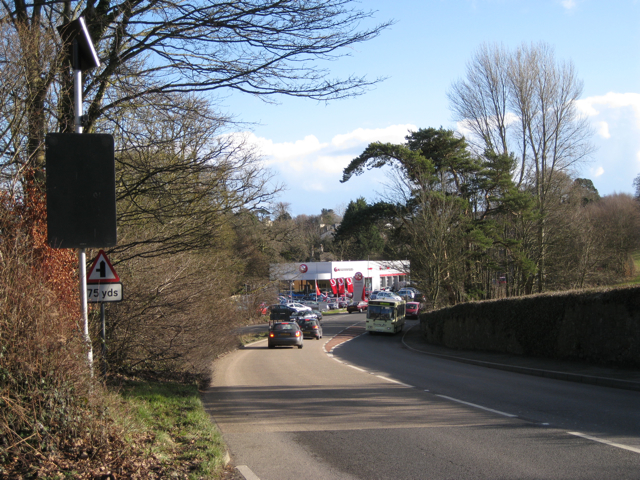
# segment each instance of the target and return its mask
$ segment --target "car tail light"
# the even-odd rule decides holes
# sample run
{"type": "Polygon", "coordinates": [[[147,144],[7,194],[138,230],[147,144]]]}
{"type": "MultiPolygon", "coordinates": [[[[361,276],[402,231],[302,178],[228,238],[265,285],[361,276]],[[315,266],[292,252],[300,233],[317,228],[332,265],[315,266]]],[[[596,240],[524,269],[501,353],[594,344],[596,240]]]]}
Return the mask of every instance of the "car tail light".
{"type": "Polygon", "coordinates": [[[272,332],[270,332],[269,336],[270,338],[274,338],[275,334],[272,332]]]}
{"type": "Polygon", "coordinates": [[[313,325],[315,326],[311,327],[314,329],[318,329],[318,326],[313,325]]]}
{"type": "Polygon", "coordinates": [[[296,331],[296,332],[295,336],[298,337],[300,336],[301,332],[300,331],[296,331]]]}

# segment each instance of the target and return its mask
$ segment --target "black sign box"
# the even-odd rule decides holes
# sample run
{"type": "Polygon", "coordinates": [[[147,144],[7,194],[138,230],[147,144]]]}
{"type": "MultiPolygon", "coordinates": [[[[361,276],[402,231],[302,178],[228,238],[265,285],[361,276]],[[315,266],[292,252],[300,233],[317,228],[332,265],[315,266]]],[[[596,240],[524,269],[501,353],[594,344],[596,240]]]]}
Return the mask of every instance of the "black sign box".
{"type": "Polygon", "coordinates": [[[115,246],[117,242],[116,225],[115,163],[113,136],[108,134],[46,134],[46,171],[48,244],[54,248],[99,248],[115,246]]]}

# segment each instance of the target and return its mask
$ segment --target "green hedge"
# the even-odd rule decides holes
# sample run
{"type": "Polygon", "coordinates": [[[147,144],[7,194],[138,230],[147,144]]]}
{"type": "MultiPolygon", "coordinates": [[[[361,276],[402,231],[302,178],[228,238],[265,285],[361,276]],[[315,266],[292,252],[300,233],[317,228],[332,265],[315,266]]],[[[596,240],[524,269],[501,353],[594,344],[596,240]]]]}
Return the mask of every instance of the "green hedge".
{"type": "Polygon", "coordinates": [[[427,342],[457,349],[490,351],[560,359],[577,359],[597,364],[640,367],[640,287],[631,287],[593,291],[578,291],[536,295],[518,298],[466,303],[421,315],[421,332],[427,342]]]}

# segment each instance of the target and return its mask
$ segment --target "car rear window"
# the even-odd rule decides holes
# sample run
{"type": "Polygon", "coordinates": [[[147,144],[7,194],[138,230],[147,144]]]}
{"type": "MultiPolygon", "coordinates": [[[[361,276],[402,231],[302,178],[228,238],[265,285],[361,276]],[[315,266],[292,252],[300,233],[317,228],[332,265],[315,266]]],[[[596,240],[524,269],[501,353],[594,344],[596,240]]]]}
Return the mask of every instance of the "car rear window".
{"type": "Polygon", "coordinates": [[[281,324],[277,324],[274,326],[274,330],[290,330],[295,329],[294,325],[289,323],[279,323],[281,324]]]}

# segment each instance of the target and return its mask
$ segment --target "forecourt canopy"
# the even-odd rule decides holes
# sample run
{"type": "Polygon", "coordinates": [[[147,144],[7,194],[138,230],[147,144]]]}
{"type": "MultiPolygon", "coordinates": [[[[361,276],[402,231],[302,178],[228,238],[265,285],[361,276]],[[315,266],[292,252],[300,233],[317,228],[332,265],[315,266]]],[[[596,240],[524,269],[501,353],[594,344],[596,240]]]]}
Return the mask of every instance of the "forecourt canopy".
{"type": "Polygon", "coordinates": [[[409,281],[410,269],[410,262],[406,260],[382,261],[365,261],[312,262],[277,264],[270,265],[270,272],[272,280],[293,281],[295,285],[295,289],[300,291],[307,290],[314,292],[316,283],[322,291],[330,290],[331,281],[345,280],[354,281],[354,296],[360,284],[364,285],[367,290],[375,290],[387,287],[394,287],[399,288],[403,286],[409,281]]]}

